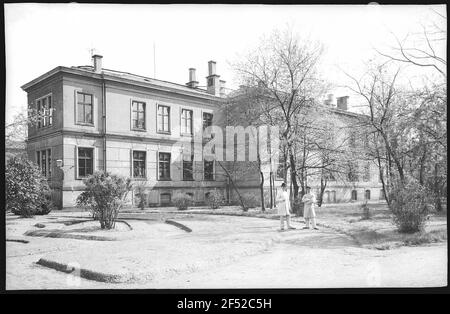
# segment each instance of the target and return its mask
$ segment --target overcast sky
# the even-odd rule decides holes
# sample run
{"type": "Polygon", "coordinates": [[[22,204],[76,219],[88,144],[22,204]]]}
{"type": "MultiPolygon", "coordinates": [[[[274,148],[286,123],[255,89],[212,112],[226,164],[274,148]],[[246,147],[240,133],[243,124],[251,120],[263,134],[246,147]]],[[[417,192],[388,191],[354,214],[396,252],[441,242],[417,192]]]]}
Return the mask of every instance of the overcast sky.
{"type": "Polygon", "coordinates": [[[401,6],[357,5],[325,6],[213,5],[156,5],[72,4],[5,4],[6,86],[6,120],[10,121],[16,113],[26,108],[26,93],[20,89],[22,85],[57,66],[90,65],[91,48],[103,56],[103,64],[105,68],[124,71],[165,80],[183,84],[188,81],[188,68],[193,67],[197,69],[197,78],[201,85],[206,85],[207,62],[214,59],[217,63],[217,72],[227,83],[227,87],[233,88],[237,86],[230,64],[241,54],[255,46],[262,34],[271,32],[275,28],[284,28],[289,23],[300,33],[323,42],[326,50],[322,66],[327,78],[334,84],[340,85],[343,77],[338,68],[357,69],[373,55],[373,47],[385,47],[392,39],[391,32],[401,36],[420,27],[420,23],[428,19],[433,13],[431,8],[446,16],[445,6],[401,6]],[[156,51],[156,69],[154,69],[154,46],[156,51]]]}

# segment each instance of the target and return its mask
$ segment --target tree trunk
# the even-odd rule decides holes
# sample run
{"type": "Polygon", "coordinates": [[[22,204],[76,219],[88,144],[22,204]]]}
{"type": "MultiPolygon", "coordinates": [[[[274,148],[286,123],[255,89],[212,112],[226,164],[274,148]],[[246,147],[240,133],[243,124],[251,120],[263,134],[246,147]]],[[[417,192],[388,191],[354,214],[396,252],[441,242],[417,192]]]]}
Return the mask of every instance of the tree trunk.
{"type": "Polygon", "coordinates": [[[261,205],[261,209],[264,213],[265,209],[264,190],[264,175],[261,169],[261,161],[259,153],[259,149],[257,153],[257,158],[258,166],[260,177],[260,189],[261,205]]]}
{"type": "Polygon", "coordinates": [[[323,194],[326,188],[327,184],[327,180],[325,180],[324,181],[323,176],[321,176],[321,186],[319,196],[318,203],[318,207],[322,207],[321,206],[323,202],[323,194]]]}
{"type": "Polygon", "coordinates": [[[225,172],[227,177],[228,177],[233,188],[236,192],[238,196],[239,200],[240,203],[244,211],[247,211],[248,209],[245,205],[237,187],[236,186],[230,174],[227,169],[223,166],[221,162],[217,160],[217,161],[220,166],[225,172]]]}

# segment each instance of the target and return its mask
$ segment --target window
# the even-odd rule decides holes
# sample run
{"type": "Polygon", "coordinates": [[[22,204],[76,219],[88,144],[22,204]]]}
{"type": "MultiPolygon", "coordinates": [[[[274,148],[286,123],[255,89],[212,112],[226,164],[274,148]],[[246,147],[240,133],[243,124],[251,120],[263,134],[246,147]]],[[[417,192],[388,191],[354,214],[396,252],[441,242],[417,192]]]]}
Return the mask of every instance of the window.
{"type": "Polygon", "coordinates": [[[192,126],[192,122],[193,112],[192,110],[182,109],[181,116],[181,130],[182,134],[191,134],[193,133],[192,126]]]}
{"type": "Polygon", "coordinates": [[[36,152],[36,159],[38,167],[41,169],[43,176],[45,176],[49,178],[51,178],[52,173],[51,169],[52,165],[51,160],[51,149],[44,149],[46,150],[41,150],[36,152]]]}
{"type": "Polygon", "coordinates": [[[204,163],[204,180],[214,180],[214,161],[209,161],[205,160],[204,163]]]}
{"type": "Polygon", "coordinates": [[[171,194],[169,193],[161,193],[160,196],[160,203],[162,204],[166,204],[166,205],[171,203],[171,194]]]}
{"type": "Polygon", "coordinates": [[[365,193],[365,200],[370,200],[371,196],[371,194],[370,190],[366,190],[365,193]]]}
{"type": "Polygon", "coordinates": [[[171,154],[169,153],[159,153],[159,180],[170,180],[170,166],[171,154]]]}
{"type": "Polygon", "coordinates": [[[335,177],[333,173],[329,171],[325,171],[324,176],[324,178],[328,181],[336,181],[335,177]]]}
{"type": "Polygon", "coordinates": [[[146,104],[143,102],[136,101],[132,101],[132,129],[143,130],[147,129],[146,128],[145,121],[145,110],[146,104]]]}
{"type": "Polygon", "coordinates": [[[356,201],[357,199],[357,191],[356,190],[352,190],[351,196],[351,200],[356,201]]]}
{"type": "Polygon", "coordinates": [[[157,122],[158,128],[158,132],[164,132],[169,133],[170,131],[170,107],[162,105],[158,105],[157,122]]]}
{"type": "Polygon", "coordinates": [[[357,168],[355,164],[349,163],[348,168],[349,166],[348,175],[348,179],[350,182],[354,182],[358,181],[358,179],[357,168]]]}
{"type": "Polygon", "coordinates": [[[93,124],[93,105],[92,101],[93,97],[91,94],[81,93],[83,92],[77,92],[77,123],[88,124],[93,124]]]}
{"type": "Polygon", "coordinates": [[[370,164],[368,163],[366,163],[364,167],[363,181],[365,182],[369,182],[370,180],[370,164]]]}
{"type": "Polygon", "coordinates": [[[204,112],[203,115],[203,129],[204,131],[207,127],[212,126],[213,116],[213,114],[204,112]]]}
{"type": "Polygon", "coordinates": [[[86,177],[92,174],[93,174],[93,153],[94,149],[92,148],[78,148],[78,177],[83,178],[81,177],[86,177]]]}
{"type": "Polygon", "coordinates": [[[190,161],[183,160],[183,180],[190,181],[188,180],[193,180],[193,154],[190,161]]]}
{"type": "Polygon", "coordinates": [[[146,178],[146,152],[144,151],[133,151],[133,177],[136,178],[146,178]]]}
{"type": "Polygon", "coordinates": [[[386,199],[384,191],[384,189],[380,189],[380,194],[379,199],[381,200],[385,200],[386,199]]]}
{"type": "Polygon", "coordinates": [[[44,127],[51,126],[53,121],[52,97],[51,95],[50,95],[44,97],[37,100],[36,103],[38,115],[38,128],[44,127]]]}
{"type": "Polygon", "coordinates": [[[331,201],[332,203],[336,203],[336,191],[331,191],[331,201]]]}
{"type": "Polygon", "coordinates": [[[288,166],[287,161],[287,157],[284,151],[281,150],[278,158],[276,171],[275,176],[275,180],[285,180],[285,176],[287,175],[287,168],[288,166]],[[286,168],[285,165],[285,161],[286,163],[286,168]]]}

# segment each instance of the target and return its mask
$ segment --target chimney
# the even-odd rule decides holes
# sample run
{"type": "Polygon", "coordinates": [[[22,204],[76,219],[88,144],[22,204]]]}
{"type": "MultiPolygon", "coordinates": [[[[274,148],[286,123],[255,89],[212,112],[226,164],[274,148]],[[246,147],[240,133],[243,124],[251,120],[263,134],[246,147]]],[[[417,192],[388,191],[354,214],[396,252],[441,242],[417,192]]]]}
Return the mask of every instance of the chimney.
{"type": "Polygon", "coordinates": [[[189,81],[186,85],[191,88],[197,88],[198,84],[198,81],[196,79],[196,69],[194,68],[189,68],[189,81]]]}
{"type": "Polygon", "coordinates": [[[348,100],[349,96],[344,96],[342,97],[338,97],[337,100],[337,108],[343,110],[347,110],[348,108],[348,100]]]}
{"type": "Polygon", "coordinates": [[[331,93],[327,95],[327,99],[325,100],[325,104],[329,106],[333,106],[334,108],[335,104],[334,94],[331,94],[331,93]]]}
{"type": "Polygon", "coordinates": [[[224,80],[219,80],[220,86],[220,97],[224,97],[225,95],[225,87],[226,81],[224,80]]]}
{"type": "Polygon", "coordinates": [[[98,54],[92,56],[94,71],[96,73],[101,73],[102,71],[102,58],[104,58],[100,55],[96,55],[98,54]]]}
{"type": "Polygon", "coordinates": [[[220,82],[219,80],[220,76],[216,74],[216,62],[214,61],[209,61],[208,64],[208,68],[207,85],[207,92],[211,94],[216,96],[220,96],[220,82]]]}

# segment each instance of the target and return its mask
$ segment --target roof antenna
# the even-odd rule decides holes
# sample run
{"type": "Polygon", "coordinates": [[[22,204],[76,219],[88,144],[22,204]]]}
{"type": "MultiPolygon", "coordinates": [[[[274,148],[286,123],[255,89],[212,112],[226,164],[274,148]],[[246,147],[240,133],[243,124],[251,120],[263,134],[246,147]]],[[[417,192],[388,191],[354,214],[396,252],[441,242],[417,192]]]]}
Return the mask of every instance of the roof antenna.
{"type": "Polygon", "coordinates": [[[154,60],[154,73],[153,78],[156,79],[156,47],[155,42],[153,42],[153,46],[154,60]]]}

